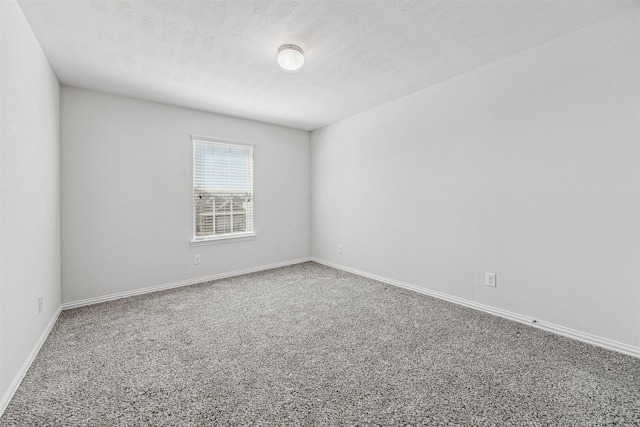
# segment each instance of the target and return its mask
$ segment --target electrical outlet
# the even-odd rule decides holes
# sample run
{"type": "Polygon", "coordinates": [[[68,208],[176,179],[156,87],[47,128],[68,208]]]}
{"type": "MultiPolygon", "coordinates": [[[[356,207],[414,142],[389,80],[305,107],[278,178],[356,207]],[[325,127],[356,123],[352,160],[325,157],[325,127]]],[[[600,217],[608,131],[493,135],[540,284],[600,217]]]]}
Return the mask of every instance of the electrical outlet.
{"type": "Polygon", "coordinates": [[[485,285],[487,286],[496,287],[496,273],[486,272],[485,275],[485,285]]]}
{"type": "Polygon", "coordinates": [[[43,296],[39,296],[38,299],[38,313],[41,313],[43,309],[43,296]]]}
{"type": "Polygon", "coordinates": [[[338,245],[338,250],[337,248],[338,254],[342,254],[343,252],[343,247],[342,245],[338,245]]]}
{"type": "Polygon", "coordinates": [[[200,256],[201,255],[198,254],[194,255],[194,264],[196,265],[200,264],[201,260],[200,256]]]}

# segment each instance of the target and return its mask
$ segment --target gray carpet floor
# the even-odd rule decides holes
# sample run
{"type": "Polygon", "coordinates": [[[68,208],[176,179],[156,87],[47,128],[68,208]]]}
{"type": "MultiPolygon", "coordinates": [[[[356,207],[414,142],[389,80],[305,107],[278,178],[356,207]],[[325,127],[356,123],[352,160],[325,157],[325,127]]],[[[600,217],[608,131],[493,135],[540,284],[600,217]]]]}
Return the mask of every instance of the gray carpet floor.
{"type": "Polygon", "coordinates": [[[640,426],[640,359],[622,355],[490,315],[312,263],[308,263],[64,311],[57,322],[0,421],[1,426],[151,426],[268,425],[631,425],[640,426]]]}

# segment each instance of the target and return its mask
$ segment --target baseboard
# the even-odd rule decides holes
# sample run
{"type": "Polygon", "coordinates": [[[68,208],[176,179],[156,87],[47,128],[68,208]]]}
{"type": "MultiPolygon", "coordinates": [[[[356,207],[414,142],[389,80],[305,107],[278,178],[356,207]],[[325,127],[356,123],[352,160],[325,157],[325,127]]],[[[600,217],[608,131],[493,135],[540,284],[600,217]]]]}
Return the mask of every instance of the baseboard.
{"type": "Polygon", "coordinates": [[[25,361],[11,383],[8,389],[2,397],[0,401],[0,417],[1,417],[23,379],[50,333],[58,318],[61,312],[61,308],[59,306],[58,308],[25,361]]]}
{"type": "Polygon", "coordinates": [[[175,282],[147,287],[134,290],[111,294],[103,296],[85,299],[62,304],[61,309],[63,310],[101,303],[128,297],[191,285],[199,283],[252,273],[301,263],[311,261],[311,258],[308,257],[254,267],[206,276],[175,282]]]}
{"type": "Polygon", "coordinates": [[[311,261],[334,268],[374,280],[410,290],[423,294],[498,316],[570,338],[610,350],[640,358],[640,347],[636,347],[558,325],[516,313],[511,312],[476,302],[423,288],[404,282],[377,275],[320,259],[312,257],[311,261]]]}
{"type": "Polygon", "coordinates": [[[223,273],[155,286],[62,304],[57,310],[8,389],[0,400],[0,417],[1,417],[50,332],[58,318],[62,310],[99,303],[132,296],[169,289],[256,272],[312,261],[324,265],[364,277],[413,291],[498,316],[603,348],[640,358],[640,348],[593,335],[497,308],[439,292],[426,289],[404,282],[377,275],[312,257],[308,257],[223,273]]]}

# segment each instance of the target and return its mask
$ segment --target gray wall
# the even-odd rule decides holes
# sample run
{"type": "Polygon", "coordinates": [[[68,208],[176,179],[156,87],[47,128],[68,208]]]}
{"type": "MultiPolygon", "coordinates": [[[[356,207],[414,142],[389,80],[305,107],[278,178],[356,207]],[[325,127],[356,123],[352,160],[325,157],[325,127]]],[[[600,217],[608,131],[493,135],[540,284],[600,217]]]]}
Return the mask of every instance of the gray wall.
{"type": "Polygon", "coordinates": [[[0,2],[1,26],[1,101],[0,144],[1,183],[0,196],[0,398],[0,413],[13,383],[25,366],[25,362],[40,341],[60,306],[60,203],[59,102],[60,86],[17,2],[4,0],[0,2]],[[38,313],[38,296],[43,296],[43,311],[38,313]]]}
{"type": "Polygon", "coordinates": [[[62,172],[62,252],[63,302],[71,302],[118,293],[308,257],[310,253],[309,133],[287,128],[62,86],[61,108],[62,172]],[[255,240],[196,247],[190,247],[192,228],[192,148],[191,133],[254,142],[254,227],[258,236],[255,240]],[[201,254],[201,265],[193,265],[193,254],[201,254]]]}
{"type": "Polygon", "coordinates": [[[633,346],[640,346],[640,124],[640,81],[639,18],[636,9],[335,124],[312,133],[312,257],[538,319],[633,346]],[[498,288],[484,286],[485,271],[498,273],[498,288]],[[337,253],[339,243],[344,247],[342,255],[337,253]]]}

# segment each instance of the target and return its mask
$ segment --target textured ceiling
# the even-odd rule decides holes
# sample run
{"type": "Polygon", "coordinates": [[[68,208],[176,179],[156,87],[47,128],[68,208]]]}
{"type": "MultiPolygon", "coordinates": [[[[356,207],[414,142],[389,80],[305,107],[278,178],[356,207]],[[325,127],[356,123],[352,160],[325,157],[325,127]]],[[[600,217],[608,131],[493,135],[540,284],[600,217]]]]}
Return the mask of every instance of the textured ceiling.
{"type": "Polygon", "coordinates": [[[487,0],[271,1],[93,1],[19,0],[20,4],[61,83],[69,85],[310,130],[316,129],[539,44],[639,5],[638,0],[509,1],[487,0]],[[301,72],[289,75],[278,68],[275,59],[278,47],[287,43],[297,44],[305,51],[306,63],[301,72]]]}

